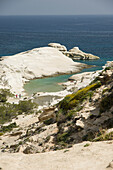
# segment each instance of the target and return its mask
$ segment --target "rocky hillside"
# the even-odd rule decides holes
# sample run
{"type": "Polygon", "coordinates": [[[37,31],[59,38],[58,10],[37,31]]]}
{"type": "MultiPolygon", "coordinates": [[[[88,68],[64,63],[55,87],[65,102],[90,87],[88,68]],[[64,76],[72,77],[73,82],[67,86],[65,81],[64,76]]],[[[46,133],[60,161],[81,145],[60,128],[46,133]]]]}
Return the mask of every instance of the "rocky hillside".
{"type": "Polygon", "coordinates": [[[78,90],[72,89],[73,90],[72,94],[68,95],[61,101],[57,105],[41,110],[38,109],[38,106],[33,104],[32,101],[20,101],[18,105],[10,104],[7,103],[7,100],[1,100],[0,107],[4,110],[5,108],[6,117],[10,117],[10,123],[6,123],[8,119],[4,120],[4,114],[0,118],[1,122],[0,135],[0,151],[3,152],[15,153],[16,152],[22,152],[26,154],[43,152],[71,147],[75,144],[85,141],[89,141],[94,142],[98,141],[113,140],[113,78],[113,62],[108,62],[104,69],[99,74],[89,85],[78,90]]]}

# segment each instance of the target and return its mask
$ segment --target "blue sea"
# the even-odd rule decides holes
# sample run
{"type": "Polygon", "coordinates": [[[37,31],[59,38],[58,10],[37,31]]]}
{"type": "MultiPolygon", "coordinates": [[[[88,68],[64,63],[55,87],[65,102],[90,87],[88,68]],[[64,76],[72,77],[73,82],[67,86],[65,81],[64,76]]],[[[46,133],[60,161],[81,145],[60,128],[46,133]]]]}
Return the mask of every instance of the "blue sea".
{"type": "MultiPolygon", "coordinates": [[[[108,61],[113,61],[113,15],[101,16],[92,16],[82,15],[80,16],[0,16],[0,57],[12,55],[21,52],[31,49],[39,47],[47,46],[48,43],[55,42],[60,43],[66,46],[68,50],[76,46],[77,46],[82,50],[86,52],[91,53],[100,57],[100,60],[90,61],[79,61],[91,65],[97,65],[89,70],[82,70],[85,71],[91,71],[101,69],[104,64],[108,61]]],[[[26,90],[33,89],[35,83],[35,90],[31,90],[31,92],[42,91],[55,91],[59,90],[59,86],[56,87],[56,83],[59,82],[66,81],[68,77],[66,74],[65,76],[61,76],[54,78],[35,80],[37,82],[31,82],[27,84],[26,90]],[[41,89],[41,85],[46,86],[46,89],[41,89]]]]}

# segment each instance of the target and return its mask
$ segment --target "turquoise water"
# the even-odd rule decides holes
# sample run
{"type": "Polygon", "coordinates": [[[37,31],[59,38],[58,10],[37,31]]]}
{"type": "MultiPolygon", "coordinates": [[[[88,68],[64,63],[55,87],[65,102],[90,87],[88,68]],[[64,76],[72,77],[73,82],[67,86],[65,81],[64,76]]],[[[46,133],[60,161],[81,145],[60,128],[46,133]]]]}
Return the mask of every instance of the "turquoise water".
{"type": "MultiPolygon", "coordinates": [[[[60,85],[58,85],[58,83],[65,82],[67,81],[69,77],[73,75],[74,74],[70,74],[68,75],[62,75],[54,77],[45,78],[41,79],[32,80],[26,84],[25,84],[24,88],[27,93],[27,94],[31,95],[32,93],[41,92],[55,92],[60,91],[64,88],[60,85]]],[[[102,67],[91,67],[93,68],[88,68],[81,71],[81,72],[85,72],[94,71],[102,69],[102,67]]]]}
{"type": "Polygon", "coordinates": [[[72,74],[70,75],[62,75],[54,77],[45,78],[41,79],[32,80],[29,82],[25,84],[24,88],[29,95],[33,93],[40,92],[55,92],[60,91],[64,88],[61,86],[57,84],[63,82],[67,81],[67,80],[72,74]]]}

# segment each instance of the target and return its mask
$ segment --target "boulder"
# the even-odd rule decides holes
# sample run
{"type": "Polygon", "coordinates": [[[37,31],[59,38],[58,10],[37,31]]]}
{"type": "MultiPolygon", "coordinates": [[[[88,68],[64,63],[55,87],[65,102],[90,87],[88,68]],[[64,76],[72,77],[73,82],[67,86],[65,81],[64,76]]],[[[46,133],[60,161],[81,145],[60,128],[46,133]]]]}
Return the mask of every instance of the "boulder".
{"type": "Polygon", "coordinates": [[[76,126],[82,128],[83,130],[84,126],[84,125],[83,121],[79,120],[76,121],[76,126]]]}
{"type": "Polygon", "coordinates": [[[43,110],[43,112],[39,117],[39,121],[42,122],[52,119],[54,122],[55,118],[56,120],[55,111],[54,112],[55,108],[47,108],[43,110]]]}
{"type": "Polygon", "coordinates": [[[38,149],[34,146],[30,145],[32,146],[27,146],[23,152],[25,154],[32,154],[39,153],[38,149]]]}
{"type": "Polygon", "coordinates": [[[50,47],[52,47],[57,49],[62,52],[68,51],[67,50],[67,48],[65,46],[58,43],[51,43],[47,45],[50,47]]]}

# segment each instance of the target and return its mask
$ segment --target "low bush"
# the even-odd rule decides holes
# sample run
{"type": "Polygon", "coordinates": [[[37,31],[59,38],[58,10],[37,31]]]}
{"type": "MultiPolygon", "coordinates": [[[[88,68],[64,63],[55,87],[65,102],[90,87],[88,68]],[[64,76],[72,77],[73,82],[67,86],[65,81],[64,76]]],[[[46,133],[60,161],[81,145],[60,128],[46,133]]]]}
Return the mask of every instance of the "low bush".
{"type": "Polygon", "coordinates": [[[0,107],[0,124],[2,124],[9,121],[13,118],[17,116],[17,112],[16,105],[7,103],[1,106],[0,107]]]}
{"type": "Polygon", "coordinates": [[[106,133],[104,129],[103,132],[102,130],[100,134],[100,131],[98,135],[97,133],[97,137],[93,140],[94,142],[99,141],[113,140],[113,132],[107,133],[106,133]]]}
{"type": "Polygon", "coordinates": [[[6,102],[7,101],[7,97],[9,97],[13,96],[13,93],[12,95],[8,89],[1,89],[0,92],[0,102],[6,102]]]}
{"type": "Polygon", "coordinates": [[[31,100],[27,101],[20,101],[19,104],[16,104],[4,103],[0,105],[0,124],[5,124],[3,123],[8,122],[10,121],[14,118],[18,116],[18,115],[23,113],[28,114],[33,112],[33,109],[37,107],[37,104],[31,102],[31,100]]]}
{"type": "Polygon", "coordinates": [[[21,113],[26,112],[24,113],[32,112],[32,111],[36,106],[37,105],[30,100],[27,101],[20,101],[18,105],[17,104],[17,109],[19,113],[21,113]]]}
{"type": "Polygon", "coordinates": [[[83,146],[86,147],[90,146],[90,144],[88,143],[83,146]]]}
{"type": "Polygon", "coordinates": [[[75,93],[68,95],[59,103],[59,108],[63,110],[65,112],[66,112],[74,107],[75,107],[85,99],[89,96],[90,98],[93,94],[94,93],[90,91],[93,91],[97,88],[101,86],[101,83],[100,82],[96,82],[96,83],[90,85],[84,88],[79,90],[75,93]]]}
{"type": "Polygon", "coordinates": [[[0,131],[0,133],[4,133],[12,131],[12,129],[17,127],[16,123],[12,123],[7,126],[1,126],[0,131]]]}
{"type": "Polygon", "coordinates": [[[109,91],[109,88],[105,88],[104,90],[103,88],[102,94],[103,94],[109,91]]]}

